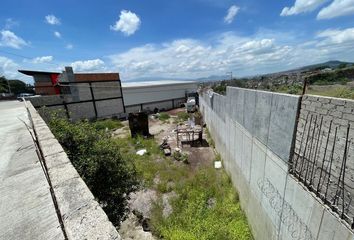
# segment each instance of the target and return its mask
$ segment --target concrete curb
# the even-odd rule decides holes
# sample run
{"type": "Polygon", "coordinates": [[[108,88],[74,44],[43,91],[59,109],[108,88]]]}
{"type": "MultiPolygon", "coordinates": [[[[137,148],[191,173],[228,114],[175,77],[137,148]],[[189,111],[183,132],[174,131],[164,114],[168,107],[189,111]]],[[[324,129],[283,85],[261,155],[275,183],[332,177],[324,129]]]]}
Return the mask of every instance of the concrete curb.
{"type": "Polygon", "coordinates": [[[51,132],[49,128],[30,102],[27,102],[26,106],[29,112],[29,116],[32,121],[34,131],[46,165],[47,171],[57,203],[64,226],[66,234],[69,240],[94,239],[106,240],[111,239],[120,240],[121,238],[114,226],[109,220],[107,216],[96,200],[87,186],[81,178],[67,156],[62,147],[51,132]]]}

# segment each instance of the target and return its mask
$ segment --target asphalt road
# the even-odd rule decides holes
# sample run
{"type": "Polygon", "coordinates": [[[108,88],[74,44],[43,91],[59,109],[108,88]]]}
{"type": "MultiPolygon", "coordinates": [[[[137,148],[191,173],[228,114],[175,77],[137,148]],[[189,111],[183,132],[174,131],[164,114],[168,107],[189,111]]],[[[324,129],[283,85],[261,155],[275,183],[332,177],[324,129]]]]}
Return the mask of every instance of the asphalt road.
{"type": "Polygon", "coordinates": [[[0,239],[64,239],[49,190],[49,185],[46,179],[35,150],[35,145],[25,124],[31,125],[30,123],[24,103],[16,101],[0,101],[0,239]]]}

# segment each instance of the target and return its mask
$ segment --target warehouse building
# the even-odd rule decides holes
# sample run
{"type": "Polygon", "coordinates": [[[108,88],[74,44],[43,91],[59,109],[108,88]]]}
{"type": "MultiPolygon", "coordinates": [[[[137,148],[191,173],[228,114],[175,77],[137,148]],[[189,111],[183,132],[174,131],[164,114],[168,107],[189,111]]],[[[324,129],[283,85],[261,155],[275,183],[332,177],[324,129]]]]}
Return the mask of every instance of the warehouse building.
{"type": "Polygon", "coordinates": [[[62,73],[19,70],[22,73],[33,77],[35,84],[35,93],[42,96],[29,98],[34,107],[38,108],[45,107],[54,110],[62,110],[66,113],[68,117],[74,120],[116,117],[121,118],[126,116],[120,79],[118,73],[74,73],[72,67],[66,67],[62,73]]]}
{"type": "Polygon", "coordinates": [[[166,80],[161,81],[139,82],[122,82],[122,86],[124,99],[125,107],[127,113],[144,111],[148,111],[152,112],[157,111],[162,111],[180,107],[184,105],[189,94],[195,94],[197,91],[198,83],[194,81],[184,81],[166,80]]]}
{"type": "Polygon", "coordinates": [[[167,110],[183,106],[186,101],[188,96],[197,93],[198,83],[193,81],[177,81],[171,80],[144,82],[121,82],[120,77],[118,73],[74,73],[72,67],[66,67],[62,73],[56,72],[50,72],[19,70],[19,72],[34,77],[35,93],[41,97],[29,98],[35,108],[45,107],[56,110],[60,109],[65,111],[69,118],[74,120],[116,117],[121,118],[127,117],[128,113],[145,111],[152,112],[167,110]]]}

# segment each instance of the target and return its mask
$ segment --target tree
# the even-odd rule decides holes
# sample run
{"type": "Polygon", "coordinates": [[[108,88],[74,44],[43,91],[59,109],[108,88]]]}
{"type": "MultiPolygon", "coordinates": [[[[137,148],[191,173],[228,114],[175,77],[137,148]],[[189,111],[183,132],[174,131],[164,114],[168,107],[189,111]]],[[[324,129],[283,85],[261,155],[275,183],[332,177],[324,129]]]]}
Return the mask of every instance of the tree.
{"type": "Polygon", "coordinates": [[[53,113],[49,122],[49,125],[53,133],[64,148],[74,166],[93,194],[99,202],[114,225],[119,226],[120,222],[124,219],[127,211],[127,201],[130,193],[136,190],[138,185],[137,173],[132,162],[121,154],[119,144],[104,130],[97,129],[94,124],[87,121],[72,123],[68,119],[60,117],[61,113],[53,113]]]}
{"type": "Polygon", "coordinates": [[[11,92],[12,93],[16,94],[23,93],[34,93],[33,88],[33,86],[24,82],[20,80],[10,80],[3,76],[1,76],[0,79],[0,93],[10,93],[9,88],[10,86],[11,92]]]}
{"type": "Polygon", "coordinates": [[[346,68],[347,67],[347,63],[342,63],[337,67],[340,69],[346,68]]]}

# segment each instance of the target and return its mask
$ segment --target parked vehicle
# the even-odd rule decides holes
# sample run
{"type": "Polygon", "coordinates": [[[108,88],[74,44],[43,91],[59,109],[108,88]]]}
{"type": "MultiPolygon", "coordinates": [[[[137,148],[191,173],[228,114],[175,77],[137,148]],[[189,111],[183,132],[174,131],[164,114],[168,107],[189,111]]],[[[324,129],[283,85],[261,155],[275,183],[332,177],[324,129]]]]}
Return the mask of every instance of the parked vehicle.
{"type": "Polygon", "coordinates": [[[21,93],[17,95],[17,100],[22,101],[23,101],[23,99],[27,97],[31,97],[35,95],[34,94],[28,93],[21,93]]]}
{"type": "Polygon", "coordinates": [[[192,112],[196,111],[196,102],[195,97],[189,97],[187,100],[186,104],[185,104],[187,112],[192,112]]]}

